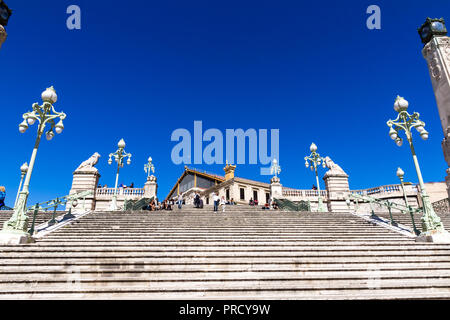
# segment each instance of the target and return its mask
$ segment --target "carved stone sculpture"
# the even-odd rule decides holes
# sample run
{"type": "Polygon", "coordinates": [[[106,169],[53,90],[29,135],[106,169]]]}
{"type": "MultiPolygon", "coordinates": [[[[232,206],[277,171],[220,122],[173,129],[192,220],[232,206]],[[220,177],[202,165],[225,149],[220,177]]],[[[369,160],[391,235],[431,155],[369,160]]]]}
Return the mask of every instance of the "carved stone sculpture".
{"type": "Polygon", "coordinates": [[[79,167],[75,170],[77,171],[83,169],[96,169],[93,167],[97,164],[100,157],[100,154],[96,152],[89,158],[89,159],[81,163],[79,167]]]}
{"type": "Polygon", "coordinates": [[[345,171],[338,165],[329,157],[327,157],[329,156],[325,157],[325,162],[326,166],[330,169],[326,174],[330,175],[331,174],[342,174],[346,175],[345,171]]]}

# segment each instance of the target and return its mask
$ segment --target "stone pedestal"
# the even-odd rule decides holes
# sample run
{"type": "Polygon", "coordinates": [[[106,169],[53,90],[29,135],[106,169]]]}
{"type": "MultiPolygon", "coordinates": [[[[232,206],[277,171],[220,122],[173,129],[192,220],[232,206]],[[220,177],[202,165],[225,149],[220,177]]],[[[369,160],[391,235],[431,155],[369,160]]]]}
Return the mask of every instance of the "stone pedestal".
{"type": "Polygon", "coordinates": [[[423,232],[416,238],[416,242],[439,243],[441,243],[450,244],[450,234],[448,231],[444,230],[431,230],[433,231],[423,232]]]}
{"type": "Polygon", "coordinates": [[[328,193],[328,201],[327,203],[329,212],[348,212],[349,208],[346,202],[346,199],[350,191],[349,190],[348,175],[344,171],[340,170],[336,170],[330,169],[324,176],[325,185],[328,193]]]}
{"type": "MultiPolygon", "coordinates": [[[[450,168],[450,38],[446,36],[434,36],[423,48],[422,53],[427,62],[431,80],[437,104],[442,127],[444,135],[444,139],[442,142],[443,153],[448,166],[450,168]]],[[[450,176],[448,168],[446,179],[449,197],[450,197],[450,176]]]]}
{"type": "Polygon", "coordinates": [[[35,242],[33,238],[27,233],[18,231],[11,231],[7,230],[9,231],[0,231],[0,245],[13,245],[26,244],[35,242]]]}
{"type": "MultiPolygon", "coordinates": [[[[84,211],[95,210],[95,194],[98,183],[100,176],[96,168],[92,167],[93,168],[85,168],[77,170],[73,173],[73,181],[71,189],[69,194],[77,193],[83,191],[92,191],[91,195],[86,197],[84,203],[84,211]]],[[[77,207],[72,210],[78,211],[83,210],[83,200],[79,200],[77,207]]],[[[71,203],[67,203],[66,209],[67,211],[71,207],[71,203]]]]}
{"type": "Polygon", "coordinates": [[[274,199],[281,199],[283,198],[282,189],[282,184],[280,183],[280,179],[277,177],[273,177],[271,180],[271,186],[270,184],[271,190],[271,198],[274,199]]]}
{"type": "Polygon", "coordinates": [[[158,186],[157,183],[157,179],[156,177],[152,175],[153,176],[148,177],[147,181],[144,185],[144,197],[147,198],[157,197],[157,190],[158,186]]]}

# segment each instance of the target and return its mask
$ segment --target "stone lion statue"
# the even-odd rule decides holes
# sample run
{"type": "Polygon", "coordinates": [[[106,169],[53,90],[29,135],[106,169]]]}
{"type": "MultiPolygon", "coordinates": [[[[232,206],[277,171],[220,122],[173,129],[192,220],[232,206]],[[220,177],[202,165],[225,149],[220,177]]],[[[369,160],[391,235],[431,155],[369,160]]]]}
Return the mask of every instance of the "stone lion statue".
{"type": "Polygon", "coordinates": [[[86,168],[92,168],[97,164],[100,157],[100,154],[96,152],[90,157],[90,158],[81,163],[77,169],[75,170],[78,170],[86,168]]]}
{"type": "Polygon", "coordinates": [[[330,169],[329,172],[334,173],[341,173],[346,174],[344,170],[338,165],[328,156],[326,157],[325,158],[325,162],[326,166],[330,169]]]}

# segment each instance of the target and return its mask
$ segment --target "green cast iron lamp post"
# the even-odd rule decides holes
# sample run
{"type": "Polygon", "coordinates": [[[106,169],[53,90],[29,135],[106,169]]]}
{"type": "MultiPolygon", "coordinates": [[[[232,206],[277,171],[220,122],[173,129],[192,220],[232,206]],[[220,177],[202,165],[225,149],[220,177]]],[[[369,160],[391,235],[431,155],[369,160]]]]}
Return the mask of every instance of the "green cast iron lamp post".
{"type": "Polygon", "coordinates": [[[144,165],[144,170],[147,174],[147,182],[148,180],[149,182],[152,171],[153,173],[155,172],[155,168],[152,162],[152,158],[150,156],[148,159],[148,163],[144,165]]]}
{"type": "Polygon", "coordinates": [[[15,208],[18,200],[20,191],[22,186],[23,180],[28,170],[28,164],[26,162],[20,167],[21,173],[21,177],[19,186],[16,197],[14,205],[15,208]]]}
{"type": "Polygon", "coordinates": [[[118,165],[117,166],[116,179],[115,184],[114,193],[111,205],[111,210],[117,210],[117,189],[118,185],[119,173],[120,168],[124,166],[124,159],[128,157],[127,164],[130,165],[131,163],[131,154],[126,152],[125,151],[124,149],[126,145],[124,140],[122,138],[118,143],[118,150],[115,151],[117,152],[111,153],[110,152],[109,157],[108,164],[111,165],[112,163],[112,158],[113,156],[118,165]]]}
{"type": "Polygon", "coordinates": [[[422,230],[421,236],[429,236],[438,232],[445,232],[441,219],[437,215],[434,210],[428,195],[426,191],[417,156],[413,145],[412,130],[414,127],[418,132],[423,140],[427,140],[429,133],[424,129],[425,123],[419,119],[420,114],[416,112],[410,115],[407,111],[409,104],[403,97],[397,96],[394,105],[394,110],[399,113],[395,120],[389,120],[387,123],[390,129],[389,134],[392,140],[394,140],[399,147],[402,146],[403,140],[399,135],[399,131],[404,131],[409,144],[418,178],[421,198],[423,203],[422,230]]]}
{"type": "Polygon", "coordinates": [[[315,173],[317,186],[318,196],[318,212],[326,212],[326,210],[323,204],[318,176],[318,172],[317,168],[322,164],[322,168],[326,168],[325,158],[321,157],[316,151],[317,151],[317,147],[313,142],[310,147],[311,154],[310,155],[305,157],[305,166],[306,168],[310,167],[312,172],[313,170],[315,173]]]}
{"type": "Polygon", "coordinates": [[[278,163],[277,159],[274,158],[272,161],[272,163],[270,169],[270,173],[274,175],[275,176],[273,177],[278,179],[278,174],[282,173],[281,172],[281,168],[279,164],[278,163]]]}
{"type": "Polygon", "coordinates": [[[29,218],[28,219],[26,206],[29,193],[29,188],[31,176],[35,162],[38,148],[41,140],[41,137],[44,132],[46,125],[49,124],[50,128],[46,133],[47,140],[51,140],[55,135],[55,131],[58,135],[63,131],[64,127],[62,120],[66,119],[66,114],[62,112],[56,112],[53,105],[57,100],[57,95],[53,87],[49,87],[41,95],[43,102],[42,106],[35,102],[32,106],[33,111],[23,114],[23,121],[19,126],[19,130],[22,134],[27,130],[29,125],[33,125],[37,120],[39,124],[37,132],[37,136],[29,164],[29,168],[26,172],[23,188],[19,193],[19,197],[15,206],[13,215],[9,220],[4,223],[2,233],[10,233],[22,235],[28,235],[27,231],[29,218]],[[55,123],[55,122],[59,117],[59,122],[55,123]]]}
{"type": "Polygon", "coordinates": [[[404,186],[404,171],[399,167],[397,170],[396,174],[400,180],[401,186],[402,191],[405,203],[405,205],[408,209],[411,217],[414,231],[415,234],[417,235],[421,234],[420,233],[419,229],[418,231],[415,224],[414,215],[411,207],[408,202],[406,192],[404,186]]]}

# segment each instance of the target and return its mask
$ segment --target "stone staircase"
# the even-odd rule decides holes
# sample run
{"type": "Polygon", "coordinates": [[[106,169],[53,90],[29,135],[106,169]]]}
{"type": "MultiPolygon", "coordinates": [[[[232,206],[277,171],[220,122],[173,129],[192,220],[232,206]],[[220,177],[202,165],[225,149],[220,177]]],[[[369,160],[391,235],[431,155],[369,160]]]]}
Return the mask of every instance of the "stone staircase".
{"type": "Polygon", "coordinates": [[[55,298],[96,299],[343,299],[442,298],[450,298],[450,245],[434,244],[417,244],[414,240],[349,214],[266,211],[255,207],[239,206],[227,206],[227,212],[213,213],[210,207],[199,209],[184,206],[182,210],[155,212],[97,212],[89,214],[30,245],[0,247],[0,299],[42,299],[55,298]]]}

